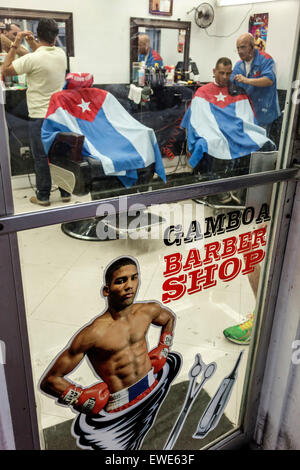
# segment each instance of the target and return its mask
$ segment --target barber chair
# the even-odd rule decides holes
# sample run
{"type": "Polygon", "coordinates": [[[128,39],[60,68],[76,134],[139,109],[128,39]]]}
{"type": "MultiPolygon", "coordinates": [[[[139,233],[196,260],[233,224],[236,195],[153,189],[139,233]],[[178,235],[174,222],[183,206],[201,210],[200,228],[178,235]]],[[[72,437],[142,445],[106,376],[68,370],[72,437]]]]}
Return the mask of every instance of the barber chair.
{"type": "MultiPolygon", "coordinates": [[[[97,200],[126,195],[138,192],[143,192],[151,190],[151,183],[154,173],[154,163],[145,168],[137,169],[138,178],[134,186],[130,188],[125,188],[116,176],[107,176],[104,172],[101,162],[93,158],[81,155],[84,140],[84,136],[73,133],[62,132],[58,134],[48,154],[51,177],[54,184],[68,192],[77,196],[82,196],[90,194],[92,200],[97,200]]],[[[127,214],[126,219],[117,216],[116,221],[114,217],[95,217],[62,224],[62,229],[64,233],[72,237],[85,240],[96,241],[101,241],[97,233],[99,233],[99,223],[103,223],[107,226],[107,230],[111,230],[116,232],[116,238],[122,233],[126,233],[133,217],[127,214]]],[[[144,211],[139,219],[141,223],[139,228],[150,231],[153,226],[163,223],[164,219],[158,215],[144,211]]]]}
{"type": "MultiPolygon", "coordinates": [[[[208,174],[205,164],[205,156],[194,170],[194,174],[198,176],[200,180],[211,180],[257,173],[265,171],[275,170],[278,157],[278,151],[274,150],[272,151],[261,151],[253,152],[249,155],[240,158],[236,160],[219,160],[209,156],[208,162],[209,172],[208,174]]],[[[220,209],[243,209],[249,205],[254,206],[256,201],[259,205],[263,201],[269,201],[272,189],[269,184],[264,186],[246,188],[232,192],[219,194],[203,199],[198,199],[194,201],[206,205],[217,211],[220,209]]]]}
{"type": "MultiPolygon", "coordinates": [[[[79,196],[90,194],[92,200],[105,199],[150,190],[154,172],[158,172],[161,178],[165,177],[160,155],[155,144],[156,140],[150,130],[133,119],[115,98],[98,89],[90,88],[91,78],[86,74],[69,74],[71,82],[78,90],[67,90],[53,94],[49,105],[49,110],[42,128],[42,139],[48,155],[51,176],[54,184],[72,194],[79,196]],[[96,108],[96,114],[85,119],[85,115],[79,114],[80,119],[76,120],[79,99],[92,107],[96,108]],[[98,108],[99,98],[103,104],[98,108]],[[112,173],[113,167],[118,169],[112,173]],[[105,101],[105,107],[101,108],[105,101]]],[[[105,216],[92,218],[63,224],[62,229],[65,233],[73,237],[86,240],[100,241],[104,239],[99,237],[99,224],[105,224],[106,229],[116,233],[115,239],[122,232],[126,232],[132,218],[127,212],[127,218],[119,217],[114,218],[105,216]]],[[[162,223],[164,219],[154,214],[142,211],[137,215],[140,229],[150,230],[155,225],[162,223]]]]}

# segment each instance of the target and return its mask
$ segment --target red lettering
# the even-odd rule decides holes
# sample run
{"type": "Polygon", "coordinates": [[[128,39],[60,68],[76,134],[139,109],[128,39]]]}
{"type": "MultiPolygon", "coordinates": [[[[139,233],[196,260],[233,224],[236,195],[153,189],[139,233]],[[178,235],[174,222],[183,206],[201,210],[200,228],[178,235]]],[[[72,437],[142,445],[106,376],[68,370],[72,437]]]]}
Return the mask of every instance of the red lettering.
{"type": "Polygon", "coordinates": [[[222,258],[225,258],[229,256],[233,256],[236,252],[237,247],[236,249],[237,238],[234,236],[232,237],[230,237],[223,240],[224,249],[222,254],[222,258]]]}
{"type": "Polygon", "coordinates": [[[182,262],[181,264],[182,256],[180,253],[173,253],[173,254],[165,256],[164,259],[166,263],[166,269],[163,275],[166,276],[172,275],[176,274],[180,272],[182,268],[182,262]]]}
{"type": "Polygon", "coordinates": [[[200,254],[198,249],[192,248],[194,249],[189,250],[188,256],[185,265],[183,266],[183,270],[190,270],[190,269],[198,267],[202,265],[202,260],[201,262],[200,254]]]}
{"type": "Polygon", "coordinates": [[[163,303],[167,303],[171,301],[172,300],[177,300],[181,298],[184,294],[186,292],[186,288],[185,284],[187,279],[187,275],[186,274],[182,274],[182,275],[165,280],[162,287],[163,291],[167,291],[162,295],[162,301],[163,303]]]}
{"type": "Polygon", "coordinates": [[[252,247],[251,243],[253,234],[251,231],[239,235],[239,240],[240,238],[239,244],[238,253],[242,253],[248,251],[250,251],[252,247]]]}
{"type": "Polygon", "coordinates": [[[196,292],[202,291],[202,286],[204,288],[203,289],[207,289],[216,285],[216,281],[214,279],[214,273],[217,268],[217,264],[215,264],[206,267],[202,269],[195,270],[189,273],[189,277],[191,278],[191,286],[188,290],[187,293],[190,295],[196,292]],[[203,286],[201,284],[203,283],[203,286]]]}
{"type": "Polygon", "coordinates": [[[226,260],[220,265],[219,272],[219,277],[222,281],[227,282],[233,280],[239,273],[241,269],[242,263],[242,261],[238,258],[231,258],[227,260],[226,260]],[[229,273],[229,269],[230,265],[234,265],[232,267],[232,271],[233,272],[229,273]]]}
{"type": "Polygon", "coordinates": [[[212,262],[213,260],[217,261],[220,259],[220,255],[218,253],[220,249],[221,245],[220,242],[216,241],[217,242],[214,242],[207,244],[204,246],[206,253],[205,259],[203,260],[204,264],[206,264],[212,262]]]}
{"type": "Polygon", "coordinates": [[[256,249],[257,248],[261,245],[262,246],[266,245],[265,234],[266,234],[267,226],[263,227],[253,231],[254,239],[253,243],[252,248],[256,249]]]}
{"type": "Polygon", "coordinates": [[[260,249],[247,253],[244,254],[245,267],[242,271],[242,274],[246,275],[254,271],[254,266],[259,263],[263,260],[265,256],[265,252],[261,249],[260,249]]]}

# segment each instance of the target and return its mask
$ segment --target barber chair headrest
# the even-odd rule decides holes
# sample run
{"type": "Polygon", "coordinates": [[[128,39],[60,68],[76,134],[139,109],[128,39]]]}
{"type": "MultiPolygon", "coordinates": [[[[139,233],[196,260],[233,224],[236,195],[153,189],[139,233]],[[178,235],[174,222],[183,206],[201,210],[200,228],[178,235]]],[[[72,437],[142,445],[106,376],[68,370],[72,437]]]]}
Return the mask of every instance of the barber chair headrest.
{"type": "Polygon", "coordinates": [[[86,88],[91,88],[93,84],[93,79],[94,81],[93,75],[90,73],[68,73],[66,76],[66,81],[64,85],[63,89],[67,89],[86,88]]]}

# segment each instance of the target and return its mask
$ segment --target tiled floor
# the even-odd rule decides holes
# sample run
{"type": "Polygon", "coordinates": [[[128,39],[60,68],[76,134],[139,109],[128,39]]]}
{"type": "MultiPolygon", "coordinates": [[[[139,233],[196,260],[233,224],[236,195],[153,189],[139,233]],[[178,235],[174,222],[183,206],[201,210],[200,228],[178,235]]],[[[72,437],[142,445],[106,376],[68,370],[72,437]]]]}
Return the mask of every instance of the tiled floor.
{"type": "MultiPolygon", "coordinates": [[[[45,370],[58,353],[64,348],[77,330],[103,311],[105,304],[100,294],[103,270],[110,261],[120,255],[128,255],[136,257],[140,265],[141,275],[141,282],[137,300],[161,300],[163,277],[163,257],[167,250],[161,239],[135,240],[130,239],[93,242],[79,240],[69,237],[63,233],[60,226],[51,226],[22,232],[18,236],[19,240],[24,290],[31,349],[33,372],[36,385],[45,370]]],[[[176,316],[176,328],[173,350],[178,351],[183,357],[183,365],[175,381],[188,380],[188,373],[194,362],[195,354],[200,353],[204,363],[216,362],[217,370],[204,388],[212,397],[223,378],[231,372],[241,350],[245,350],[238,372],[238,378],[226,409],[226,416],[235,424],[238,418],[249,349],[229,342],[223,336],[223,329],[240,321],[255,308],[255,299],[246,276],[240,275],[230,283],[219,282],[215,287],[170,303],[166,306],[172,309],[176,316]]],[[[37,388],[36,396],[40,426],[44,428],[75,417],[70,409],[57,405],[54,400],[41,393],[37,388]]],[[[44,209],[38,206],[31,206],[28,200],[33,193],[31,189],[14,190],[15,209],[17,213],[44,209]]],[[[95,382],[95,378],[87,363],[83,362],[69,377],[74,381],[85,386],[95,382]]],[[[151,326],[148,336],[149,348],[156,346],[158,338],[158,329],[151,326]]],[[[52,207],[60,206],[58,191],[52,193],[52,207]]],[[[71,203],[88,201],[88,197],[81,199],[75,197],[71,203]]],[[[204,217],[212,214],[211,208],[205,208],[204,217]]],[[[194,211],[197,205],[193,201],[188,201],[194,211]]],[[[187,253],[187,246],[181,246],[182,253],[187,253]]],[[[168,247],[168,253],[172,253],[173,247],[168,247]]],[[[166,206],[164,215],[168,216],[166,206]]]]}

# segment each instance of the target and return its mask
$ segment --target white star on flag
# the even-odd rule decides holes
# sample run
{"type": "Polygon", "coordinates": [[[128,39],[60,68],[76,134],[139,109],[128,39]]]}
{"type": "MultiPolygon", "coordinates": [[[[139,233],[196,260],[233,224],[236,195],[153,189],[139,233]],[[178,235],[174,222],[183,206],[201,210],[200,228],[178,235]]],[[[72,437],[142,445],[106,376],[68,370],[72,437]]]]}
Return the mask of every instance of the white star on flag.
{"type": "Polygon", "coordinates": [[[83,112],[87,111],[91,111],[89,107],[90,102],[85,102],[82,98],[81,100],[81,104],[76,105],[80,107],[81,107],[82,111],[83,112]]]}
{"type": "Polygon", "coordinates": [[[221,91],[219,94],[220,95],[215,95],[216,98],[218,102],[221,101],[225,102],[225,97],[226,99],[227,95],[223,95],[221,91]]]}

